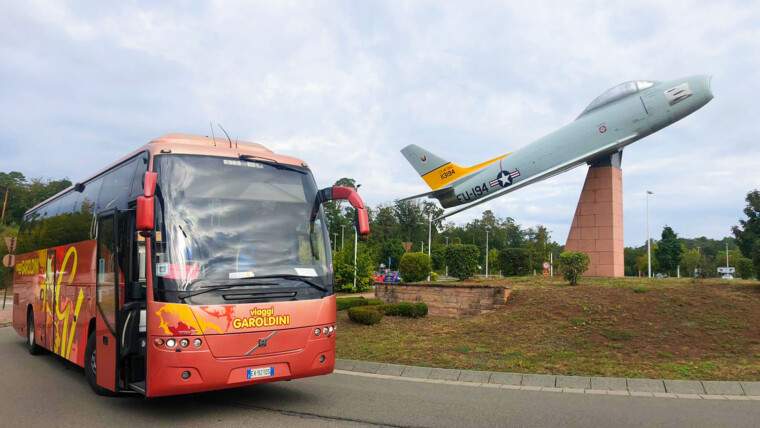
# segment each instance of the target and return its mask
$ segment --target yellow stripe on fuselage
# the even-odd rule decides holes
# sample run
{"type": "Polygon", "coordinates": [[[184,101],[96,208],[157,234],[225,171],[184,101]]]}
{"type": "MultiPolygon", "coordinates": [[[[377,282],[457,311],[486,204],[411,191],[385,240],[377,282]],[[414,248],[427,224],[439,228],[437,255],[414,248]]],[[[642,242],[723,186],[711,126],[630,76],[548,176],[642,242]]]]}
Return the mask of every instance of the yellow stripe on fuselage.
{"type": "Polygon", "coordinates": [[[509,153],[497,157],[469,167],[463,167],[451,162],[445,164],[425,174],[422,177],[429,187],[433,190],[437,190],[452,182],[478,171],[510,155],[509,153]]]}

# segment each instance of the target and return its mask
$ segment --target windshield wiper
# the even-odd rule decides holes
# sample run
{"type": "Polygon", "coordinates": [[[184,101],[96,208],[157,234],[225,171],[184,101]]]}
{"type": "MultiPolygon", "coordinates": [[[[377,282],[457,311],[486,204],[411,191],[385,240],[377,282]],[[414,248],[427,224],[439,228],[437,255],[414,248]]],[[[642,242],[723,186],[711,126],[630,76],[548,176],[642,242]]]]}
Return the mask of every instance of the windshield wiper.
{"type": "MultiPolygon", "coordinates": [[[[184,301],[186,298],[195,296],[206,293],[212,291],[245,286],[265,286],[278,285],[274,283],[259,283],[245,282],[247,283],[235,284],[214,285],[206,286],[202,287],[196,290],[188,291],[184,292],[178,291],[176,296],[180,299],[184,301]]],[[[193,283],[187,284],[192,285],[193,283]]]]}
{"type": "Polygon", "coordinates": [[[267,165],[274,167],[278,169],[282,169],[297,172],[302,174],[306,174],[306,172],[302,170],[292,166],[285,164],[280,163],[275,160],[266,158],[262,158],[257,156],[245,154],[242,154],[238,157],[243,160],[259,163],[267,165]]]}
{"type": "Polygon", "coordinates": [[[275,274],[273,275],[256,276],[255,279],[282,279],[299,281],[309,285],[312,287],[324,292],[327,293],[328,289],[321,285],[311,280],[307,277],[297,275],[293,274],[275,274]]]}

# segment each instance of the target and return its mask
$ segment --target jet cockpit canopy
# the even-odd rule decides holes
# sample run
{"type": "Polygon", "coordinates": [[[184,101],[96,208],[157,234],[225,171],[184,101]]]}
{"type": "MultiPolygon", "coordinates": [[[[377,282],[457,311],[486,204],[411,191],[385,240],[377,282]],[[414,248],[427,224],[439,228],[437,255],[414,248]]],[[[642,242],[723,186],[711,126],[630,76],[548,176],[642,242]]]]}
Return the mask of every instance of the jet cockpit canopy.
{"type": "Polygon", "coordinates": [[[643,80],[638,80],[636,81],[628,81],[615,86],[609,89],[593,100],[583,111],[578,117],[578,118],[594,110],[618,100],[627,96],[638,92],[653,86],[656,82],[643,80]]]}

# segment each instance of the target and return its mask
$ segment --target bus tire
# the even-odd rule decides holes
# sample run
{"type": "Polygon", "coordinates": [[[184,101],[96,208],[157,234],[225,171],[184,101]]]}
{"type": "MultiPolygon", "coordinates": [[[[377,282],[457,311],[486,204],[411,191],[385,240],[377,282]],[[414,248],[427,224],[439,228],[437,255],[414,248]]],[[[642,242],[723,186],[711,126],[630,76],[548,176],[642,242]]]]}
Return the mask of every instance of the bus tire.
{"type": "Polygon", "coordinates": [[[32,310],[30,310],[27,317],[27,328],[26,343],[28,351],[31,355],[37,355],[41,354],[43,350],[36,342],[36,329],[34,321],[34,315],[32,310]]]}
{"type": "Polygon", "coordinates": [[[96,369],[97,371],[96,362],[96,336],[94,331],[89,334],[86,347],[84,366],[85,376],[90,387],[97,395],[106,396],[115,396],[117,394],[98,385],[97,382],[96,369]]]}

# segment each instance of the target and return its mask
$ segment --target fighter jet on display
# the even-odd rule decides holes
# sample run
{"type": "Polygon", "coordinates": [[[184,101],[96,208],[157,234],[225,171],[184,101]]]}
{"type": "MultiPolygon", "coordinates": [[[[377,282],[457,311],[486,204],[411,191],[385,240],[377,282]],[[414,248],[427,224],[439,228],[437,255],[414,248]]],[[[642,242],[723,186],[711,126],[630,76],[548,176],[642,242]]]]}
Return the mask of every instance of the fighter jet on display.
{"type": "Polygon", "coordinates": [[[700,75],[665,82],[643,81],[629,81],[611,88],[592,101],[573,122],[513,152],[502,155],[470,167],[464,167],[443,159],[414,144],[405,147],[401,151],[432,191],[402,199],[406,200],[424,197],[436,198],[444,208],[461,207],[444,212],[441,218],[450,216],[479,204],[586,163],[620,152],[626,146],[685,117],[708,103],[713,97],[710,87],[711,76],[700,75]]]}

